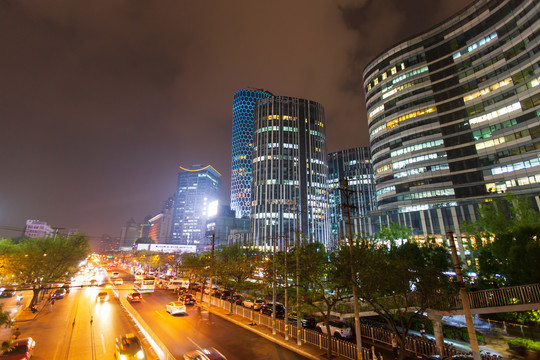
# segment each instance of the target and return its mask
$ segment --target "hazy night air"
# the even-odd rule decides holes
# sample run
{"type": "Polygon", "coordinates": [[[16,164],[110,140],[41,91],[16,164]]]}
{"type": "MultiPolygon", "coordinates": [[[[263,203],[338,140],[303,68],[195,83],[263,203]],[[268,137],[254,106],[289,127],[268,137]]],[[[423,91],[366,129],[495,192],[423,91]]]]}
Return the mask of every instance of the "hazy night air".
{"type": "Polygon", "coordinates": [[[142,222],[144,216],[158,213],[166,199],[174,193],[179,166],[209,163],[223,175],[222,202],[229,203],[230,190],[232,97],[235,91],[250,87],[263,88],[281,95],[313,99],[325,107],[328,152],[369,144],[361,74],[367,62],[392,45],[437,24],[470,4],[473,0],[344,0],[204,1],[65,1],[53,0],[44,2],[22,1],[0,3],[0,46],[3,54],[0,58],[0,170],[0,236],[11,237],[21,234],[6,228],[23,229],[26,219],[38,219],[62,228],[76,228],[95,238],[105,233],[117,237],[121,228],[130,217],[142,222]]]}

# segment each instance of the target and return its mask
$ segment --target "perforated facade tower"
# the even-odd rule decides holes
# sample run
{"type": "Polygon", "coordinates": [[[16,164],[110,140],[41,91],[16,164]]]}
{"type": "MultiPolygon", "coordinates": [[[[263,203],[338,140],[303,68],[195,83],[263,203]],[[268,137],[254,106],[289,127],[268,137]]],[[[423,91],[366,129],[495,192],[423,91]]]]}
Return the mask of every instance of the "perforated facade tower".
{"type": "Polygon", "coordinates": [[[272,95],[271,93],[261,90],[240,90],[233,95],[232,139],[231,186],[231,210],[236,211],[236,218],[249,217],[251,210],[251,177],[252,155],[253,117],[255,104],[258,100],[272,95]]]}
{"type": "Polygon", "coordinates": [[[510,193],[538,198],[540,191],[540,82],[540,47],[537,36],[540,31],[540,2],[531,0],[478,0],[464,10],[424,33],[395,45],[368,64],[363,73],[367,112],[378,205],[381,223],[392,221],[411,226],[417,234],[443,236],[448,229],[459,235],[459,222],[474,220],[478,202],[510,193]]]}
{"type": "Polygon", "coordinates": [[[321,105],[313,101],[289,97],[275,96],[259,100],[255,108],[253,141],[252,200],[251,228],[254,244],[261,247],[270,248],[275,240],[278,248],[282,249],[286,240],[291,242],[295,239],[296,223],[298,218],[298,230],[306,241],[319,242],[328,245],[329,238],[328,199],[327,183],[328,173],[324,110],[321,105]]]}

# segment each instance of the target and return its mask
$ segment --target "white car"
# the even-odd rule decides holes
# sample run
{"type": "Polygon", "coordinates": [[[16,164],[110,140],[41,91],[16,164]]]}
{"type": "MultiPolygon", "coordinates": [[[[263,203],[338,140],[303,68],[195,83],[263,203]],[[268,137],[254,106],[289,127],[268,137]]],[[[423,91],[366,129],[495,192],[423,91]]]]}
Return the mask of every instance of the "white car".
{"type": "Polygon", "coordinates": [[[264,299],[255,299],[257,300],[249,299],[245,299],[242,304],[245,307],[250,308],[256,311],[259,311],[266,302],[264,299]]]}
{"type": "MultiPolygon", "coordinates": [[[[336,338],[340,339],[343,338],[347,339],[352,336],[352,332],[351,328],[348,324],[343,321],[337,320],[330,320],[329,322],[331,335],[336,338]]],[[[326,326],[324,322],[319,322],[316,326],[316,330],[323,333],[323,334],[327,334],[326,326]]]]}
{"type": "Polygon", "coordinates": [[[117,278],[114,280],[114,284],[117,285],[122,285],[123,283],[123,279],[121,278],[117,278]]]}
{"type": "Polygon", "coordinates": [[[186,308],[184,303],[180,301],[174,301],[176,302],[171,302],[166,305],[166,311],[172,315],[181,314],[185,314],[186,312],[186,308]]]}

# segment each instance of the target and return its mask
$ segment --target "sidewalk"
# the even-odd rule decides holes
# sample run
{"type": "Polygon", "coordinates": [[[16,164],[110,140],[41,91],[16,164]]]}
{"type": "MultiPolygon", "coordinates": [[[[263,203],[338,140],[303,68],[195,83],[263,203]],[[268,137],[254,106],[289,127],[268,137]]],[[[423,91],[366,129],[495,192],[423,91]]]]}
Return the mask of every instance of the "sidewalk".
{"type": "MultiPolygon", "coordinates": [[[[219,316],[261,336],[281,346],[297,353],[309,359],[316,360],[321,360],[328,359],[326,356],[326,348],[319,349],[318,347],[309,344],[297,345],[294,339],[287,340],[280,334],[273,335],[272,330],[264,326],[255,324],[248,319],[238,315],[230,314],[228,310],[215,306],[209,308],[206,302],[200,304],[201,308],[210,311],[211,313],[219,316]]],[[[347,360],[343,357],[333,357],[333,359],[340,360],[347,360]]]]}

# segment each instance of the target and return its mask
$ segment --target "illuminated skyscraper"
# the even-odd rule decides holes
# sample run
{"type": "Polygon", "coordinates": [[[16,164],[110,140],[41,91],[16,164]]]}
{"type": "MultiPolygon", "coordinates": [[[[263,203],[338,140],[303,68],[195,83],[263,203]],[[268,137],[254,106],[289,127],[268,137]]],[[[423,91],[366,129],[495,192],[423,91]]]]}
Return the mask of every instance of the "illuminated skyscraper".
{"type": "Polygon", "coordinates": [[[348,220],[345,209],[343,207],[346,203],[345,195],[337,189],[340,185],[340,180],[348,179],[348,188],[353,191],[349,200],[349,204],[354,207],[351,211],[351,216],[353,227],[353,235],[361,232],[369,233],[371,229],[368,214],[376,208],[375,187],[373,176],[373,169],[371,159],[370,147],[357,147],[328,154],[329,177],[328,175],[330,218],[333,240],[342,239],[349,236],[346,221],[348,220]]]}
{"type": "Polygon", "coordinates": [[[261,90],[240,90],[234,94],[233,100],[232,135],[231,189],[231,210],[235,211],[238,218],[250,216],[251,211],[251,174],[252,158],[253,118],[255,104],[258,100],[272,95],[271,93],[261,90]]]}
{"type": "Polygon", "coordinates": [[[320,104],[309,100],[279,96],[274,96],[258,100],[254,115],[252,185],[252,201],[251,228],[254,244],[260,246],[271,246],[274,240],[282,249],[285,238],[292,242],[295,237],[297,214],[300,234],[309,241],[316,241],[328,244],[330,230],[329,226],[327,181],[328,173],[324,110],[320,104]]]}
{"type": "Polygon", "coordinates": [[[220,174],[210,165],[201,168],[200,165],[195,165],[190,168],[179,167],[182,171],[178,173],[177,191],[176,189],[172,223],[171,238],[171,243],[185,245],[197,245],[206,241],[205,236],[208,205],[219,199],[221,185],[220,174]]]}
{"type": "MultiPolygon", "coordinates": [[[[477,201],[501,196],[510,191],[515,194],[535,196],[537,204],[540,187],[540,48],[536,37],[540,29],[540,2],[528,0],[477,0],[458,14],[424,33],[395,45],[368,64],[363,73],[373,163],[380,223],[397,222],[411,227],[417,235],[442,237],[449,229],[460,235],[459,222],[475,220],[477,201]]],[[[461,255],[467,249],[460,246],[461,255]]]]}

